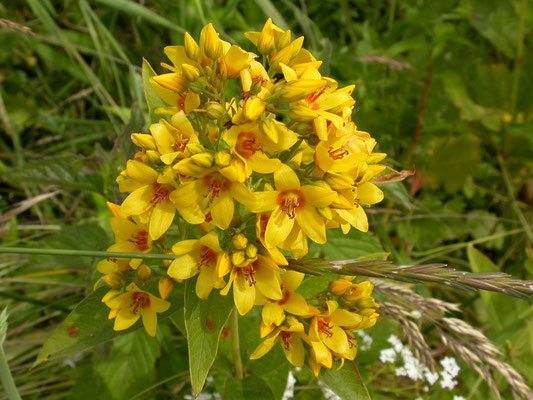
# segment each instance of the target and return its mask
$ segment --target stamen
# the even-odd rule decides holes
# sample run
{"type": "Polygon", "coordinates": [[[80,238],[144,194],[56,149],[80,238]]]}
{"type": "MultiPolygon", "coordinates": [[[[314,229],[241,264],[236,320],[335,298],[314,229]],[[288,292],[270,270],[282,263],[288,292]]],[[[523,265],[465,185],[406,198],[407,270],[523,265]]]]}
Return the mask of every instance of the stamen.
{"type": "Polygon", "coordinates": [[[219,197],[223,186],[222,182],[217,179],[215,179],[209,182],[208,191],[207,195],[206,196],[211,204],[217,197],[219,197]]]}
{"type": "Polygon", "coordinates": [[[250,287],[256,284],[255,278],[254,276],[256,271],[252,265],[248,265],[250,266],[243,267],[242,270],[244,274],[245,279],[249,284],[250,287]]]}
{"type": "Polygon", "coordinates": [[[285,350],[289,351],[292,340],[291,333],[286,331],[281,331],[280,335],[282,339],[283,345],[285,349],[285,350]]]}
{"type": "Polygon", "coordinates": [[[168,196],[170,192],[167,188],[157,183],[155,183],[153,188],[154,194],[153,192],[153,197],[150,203],[153,207],[155,207],[160,204],[163,200],[167,199],[168,196]]]}
{"type": "Polygon", "coordinates": [[[202,254],[200,262],[197,264],[198,270],[204,265],[208,265],[216,260],[217,256],[216,252],[210,249],[206,248],[204,249],[208,250],[206,252],[202,254]]]}
{"type": "Polygon", "coordinates": [[[136,245],[140,251],[144,251],[148,249],[148,232],[144,230],[140,231],[139,231],[137,235],[132,235],[128,241],[136,245]]]}
{"type": "Polygon", "coordinates": [[[291,197],[289,197],[285,199],[284,205],[282,209],[287,215],[290,219],[294,219],[296,214],[296,210],[300,205],[297,198],[291,197]]]}
{"type": "Polygon", "coordinates": [[[319,319],[318,322],[318,330],[323,333],[326,334],[327,337],[330,337],[334,334],[329,330],[334,327],[329,324],[330,320],[328,317],[324,317],[326,318],[319,319]]]}
{"type": "Polygon", "coordinates": [[[349,335],[346,331],[347,340],[348,338],[349,347],[350,349],[356,347],[357,345],[356,339],[353,336],[349,335]]]}
{"type": "Polygon", "coordinates": [[[180,138],[175,142],[174,146],[176,150],[180,152],[184,152],[189,141],[189,138],[181,138],[181,135],[180,138]]]}
{"type": "Polygon", "coordinates": [[[350,152],[342,147],[335,149],[334,150],[332,146],[328,149],[328,153],[330,157],[334,160],[338,160],[343,158],[346,155],[350,152]]]}
{"type": "Polygon", "coordinates": [[[146,293],[138,292],[134,292],[132,298],[132,303],[130,304],[130,308],[133,307],[131,310],[132,313],[136,315],[139,310],[139,309],[143,309],[149,306],[150,306],[150,299],[148,294],[146,293]]]}

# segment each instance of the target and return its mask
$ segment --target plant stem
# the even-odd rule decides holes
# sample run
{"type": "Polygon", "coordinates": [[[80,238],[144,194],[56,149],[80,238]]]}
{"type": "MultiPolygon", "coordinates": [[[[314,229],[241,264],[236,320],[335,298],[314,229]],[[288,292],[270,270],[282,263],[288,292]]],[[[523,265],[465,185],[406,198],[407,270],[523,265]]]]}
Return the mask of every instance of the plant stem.
{"type": "Polygon", "coordinates": [[[125,253],[100,251],[84,250],[60,249],[28,248],[16,247],[0,247],[0,253],[17,254],[28,254],[49,255],[72,256],[85,256],[103,258],[133,258],[165,260],[173,260],[178,257],[174,255],[164,254],[125,253]]]}
{"type": "Polygon", "coordinates": [[[233,353],[233,357],[235,369],[235,377],[240,380],[242,380],[244,376],[240,348],[239,330],[238,319],[238,314],[235,308],[232,313],[231,326],[232,347],[233,353]]]}
{"type": "Polygon", "coordinates": [[[2,345],[0,345],[0,380],[2,383],[6,395],[9,400],[20,400],[21,398],[18,392],[13,379],[2,345]]]}

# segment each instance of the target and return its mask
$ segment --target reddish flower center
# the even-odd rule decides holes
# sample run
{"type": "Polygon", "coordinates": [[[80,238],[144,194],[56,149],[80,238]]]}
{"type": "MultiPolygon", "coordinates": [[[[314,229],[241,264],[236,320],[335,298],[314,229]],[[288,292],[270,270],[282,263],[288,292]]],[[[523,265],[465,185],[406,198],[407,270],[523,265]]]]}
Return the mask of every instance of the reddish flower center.
{"type": "Polygon", "coordinates": [[[158,183],[154,183],[153,188],[153,196],[151,200],[150,199],[150,204],[154,207],[155,207],[168,198],[170,191],[169,189],[164,186],[163,186],[158,183]]]}
{"type": "Polygon", "coordinates": [[[135,234],[130,236],[129,242],[130,242],[136,245],[140,251],[143,251],[148,250],[149,246],[148,245],[148,232],[144,230],[140,230],[135,236],[135,234]]]}
{"type": "Polygon", "coordinates": [[[218,175],[212,175],[212,174],[204,178],[204,183],[207,188],[207,194],[203,197],[206,197],[211,204],[217,197],[219,197],[223,191],[229,189],[230,183],[224,180],[225,179],[218,175]]]}
{"type": "Polygon", "coordinates": [[[279,305],[282,305],[287,303],[291,296],[291,294],[289,290],[285,289],[283,285],[281,285],[281,289],[283,293],[283,298],[280,300],[278,302],[279,305]]]}
{"type": "Polygon", "coordinates": [[[330,321],[329,317],[325,317],[318,320],[318,331],[324,333],[327,337],[331,337],[333,335],[331,331],[330,330],[333,326],[330,325],[330,321]]]}
{"type": "Polygon", "coordinates": [[[148,294],[147,293],[139,292],[134,292],[132,296],[132,301],[130,305],[131,312],[136,315],[139,310],[139,309],[143,309],[149,306],[150,306],[150,299],[148,294]]]}
{"type": "Polygon", "coordinates": [[[328,150],[328,154],[333,160],[337,160],[341,159],[345,156],[349,154],[349,151],[342,147],[335,149],[332,148],[334,147],[330,147],[328,150]]]}
{"type": "Polygon", "coordinates": [[[305,200],[303,194],[300,190],[291,190],[287,191],[284,191],[279,194],[277,201],[282,210],[286,213],[289,219],[295,218],[296,214],[298,208],[304,206],[305,200]]]}
{"type": "Polygon", "coordinates": [[[184,152],[189,141],[189,138],[182,138],[180,137],[174,144],[175,149],[179,152],[184,152]]]}
{"type": "Polygon", "coordinates": [[[236,146],[236,150],[243,158],[248,159],[254,155],[258,151],[263,151],[262,144],[257,142],[257,137],[253,133],[249,132],[241,132],[238,137],[236,146]]]}
{"type": "Polygon", "coordinates": [[[204,247],[204,251],[201,256],[201,258],[197,266],[200,271],[201,266],[207,265],[215,261],[217,257],[217,256],[216,252],[206,247],[204,247]]]}
{"type": "Polygon", "coordinates": [[[248,283],[250,287],[256,284],[255,275],[257,268],[258,267],[254,268],[255,263],[249,265],[245,267],[239,267],[237,270],[238,273],[244,276],[245,281],[248,282],[248,283]]]}
{"type": "Polygon", "coordinates": [[[284,346],[285,350],[289,351],[292,340],[291,333],[286,331],[281,331],[280,335],[284,346]]]}
{"type": "Polygon", "coordinates": [[[348,338],[349,347],[350,349],[356,347],[357,345],[356,338],[350,335],[346,332],[347,340],[348,338]]]}
{"type": "Polygon", "coordinates": [[[320,109],[320,105],[318,103],[319,98],[324,94],[326,90],[330,86],[326,86],[325,88],[310,95],[305,98],[309,106],[312,110],[316,111],[320,109]]]}

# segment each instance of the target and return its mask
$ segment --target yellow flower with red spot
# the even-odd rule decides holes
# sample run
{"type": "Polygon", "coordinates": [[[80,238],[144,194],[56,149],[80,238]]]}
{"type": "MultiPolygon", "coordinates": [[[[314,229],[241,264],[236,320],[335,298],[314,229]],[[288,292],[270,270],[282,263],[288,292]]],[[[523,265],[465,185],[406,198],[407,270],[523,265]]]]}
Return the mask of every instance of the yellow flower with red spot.
{"type": "Polygon", "coordinates": [[[265,240],[267,247],[271,248],[279,245],[288,237],[294,226],[298,225],[306,236],[318,243],[326,243],[325,219],[317,212],[316,208],[329,206],[338,196],[335,192],[327,188],[311,185],[301,185],[297,175],[289,166],[283,165],[273,173],[276,190],[260,192],[256,192],[258,205],[253,211],[258,213],[272,211],[267,226],[265,234],[265,240]]]}
{"type": "Polygon", "coordinates": [[[223,252],[219,245],[218,236],[213,232],[211,232],[201,238],[196,240],[186,240],[176,243],[172,249],[173,253],[179,257],[172,261],[168,269],[168,275],[173,278],[182,280],[187,279],[199,274],[196,284],[196,292],[199,298],[203,299],[207,299],[213,288],[221,288],[225,285],[225,281],[217,275],[217,266],[219,257],[223,252]]]}
{"type": "Polygon", "coordinates": [[[155,336],[157,327],[157,313],[161,313],[166,311],[170,308],[170,303],[159,298],[146,291],[140,290],[134,282],[126,287],[126,293],[108,299],[104,298],[106,304],[111,310],[109,314],[109,319],[115,318],[114,326],[114,330],[118,331],[127,329],[130,327],[142,317],[143,324],[147,332],[151,336],[155,336]]]}
{"type": "Polygon", "coordinates": [[[278,340],[281,342],[283,351],[288,361],[294,366],[299,368],[303,366],[305,355],[302,338],[305,337],[304,328],[303,324],[294,318],[289,316],[282,325],[273,330],[251,355],[249,359],[254,360],[262,357],[270,351],[278,340]]]}

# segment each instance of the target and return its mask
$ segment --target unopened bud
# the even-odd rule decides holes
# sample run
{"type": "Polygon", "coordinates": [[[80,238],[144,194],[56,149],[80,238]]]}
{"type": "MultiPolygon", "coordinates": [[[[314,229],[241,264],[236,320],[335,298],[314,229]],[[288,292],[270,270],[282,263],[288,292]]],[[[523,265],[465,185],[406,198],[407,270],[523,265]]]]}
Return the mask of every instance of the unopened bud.
{"type": "Polygon", "coordinates": [[[202,85],[201,80],[198,80],[193,82],[188,85],[188,89],[194,93],[199,94],[203,93],[205,89],[203,83],[202,85]]]}
{"type": "Polygon", "coordinates": [[[246,100],[244,107],[244,115],[247,120],[254,121],[258,119],[261,116],[265,109],[265,107],[261,99],[257,97],[253,97],[246,100]]]}
{"type": "Polygon", "coordinates": [[[245,252],[243,251],[238,251],[231,254],[231,260],[233,265],[238,266],[246,261],[245,254],[245,252]]]}
{"type": "Polygon", "coordinates": [[[131,135],[131,139],[133,143],[137,146],[147,150],[155,150],[156,148],[156,144],[154,139],[152,135],[148,134],[145,134],[135,133],[131,135]]]}
{"type": "Polygon", "coordinates": [[[231,161],[231,156],[228,152],[224,151],[220,151],[222,152],[217,152],[215,155],[215,161],[217,165],[221,167],[225,167],[229,165],[231,161]]]}
{"type": "Polygon", "coordinates": [[[225,113],[224,107],[219,103],[217,102],[209,102],[206,107],[208,119],[217,120],[223,117],[225,113]]]}
{"type": "Polygon", "coordinates": [[[363,316],[367,316],[368,317],[374,314],[375,313],[375,309],[371,308],[363,308],[365,309],[361,309],[356,313],[363,316]]]}
{"type": "Polygon", "coordinates": [[[184,36],[184,44],[186,55],[192,60],[197,60],[199,56],[199,47],[195,40],[192,37],[187,31],[184,36]]]}
{"type": "Polygon", "coordinates": [[[331,221],[333,217],[332,212],[330,207],[318,207],[316,208],[319,214],[329,221],[330,219],[331,221]]]}
{"type": "Polygon", "coordinates": [[[242,234],[237,234],[239,235],[235,235],[232,240],[233,247],[239,250],[241,250],[245,249],[248,243],[248,239],[242,234]]]}
{"type": "Polygon", "coordinates": [[[160,153],[154,150],[147,150],[146,153],[146,155],[148,159],[151,163],[160,163],[160,153]]]}
{"type": "Polygon", "coordinates": [[[341,279],[334,281],[329,284],[329,291],[333,294],[337,296],[341,296],[342,295],[352,286],[352,282],[349,281],[345,279],[341,279]]]}
{"type": "Polygon", "coordinates": [[[205,147],[200,144],[196,143],[190,143],[186,145],[186,150],[191,154],[195,154],[202,153],[205,151],[205,147]]]}
{"type": "Polygon", "coordinates": [[[158,290],[160,295],[163,300],[166,300],[170,295],[173,289],[175,284],[173,279],[168,276],[163,276],[159,281],[158,286],[158,290]]]}
{"type": "Polygon", "coordinates": [[[139,278],[145,281],[149,279],[151,276],[152,275],[151,270],[146,264],[142,264],[137,270],[137,274],[139,278]]]}
{"type": "Polygon", "coordinates": [[[279,63],[287,64],[289,63],[292,56],[294,49],[294,45],[290,45],[286,47],[280,50],[280,51],[270,58],[270,65],[271,65],[275,68],[279,67],[279,63]]]}
{"type": "Polygon", "coordinates": [[[258,80],[254,80],[251,86],[250,90],[254,95],[258,95],[261,92],[262,88],[261,82],[258,80]]]}
{"type": "Polygon", "coordinates": [[[245,251],[247,257],[250,258],[254,258],[257,256],[258,250],[256,246],[252,244],[247,245],[245,251]]]}
{"type": "Polygon", "coordinates": [[[204,50],[206,56],[213,60],[217,59],[221,56],[222,52],[222,44],[218,36],[218,34],[210,22],[206,27],[205,35],[204,50]]]}
{"type": "Polygon", "coordinates": [[[257,47],[260,53],[264,55],[270,54],[274,49],[275,41],[274,32],[272,28],[272,20],[270,17],[266,22],[259,36],[257,43],[257,47]]]}
{"type": "Polygon", "coordinates": [[[358,300],[357,300],[356,304],[357,308],[361,309],[373,307],[376,307],[377,305],[372,297],[365,297],[358,300]]]}
{"type": "Polygon", "coordinates": [[[276,41],[276,48],[278,51],[286,47],[290,44],[291,40],[291,32],[290,30],[286,30],[276,41]]]}
{"type": "Polygon", "coordinates": [[[109,287],[116,290],[120,289],[124,285],[125,281],[121,274],[116,273],[112,273],[106,275],[101,278],[104,283],[109,287]]]}
{"type": "Polygon", "coordinates": [[[192,155],[191,158],[195,164],[205,168],[209,168],[213,165],[214,159],[213,155],[209,153],[205,152],[204,153],[200,153],[192,155]]]}
{"type": "Polygon", "coordinates": [[[200,75],[199,69],[194,66],[187,64],[182,64],[182,70],[184,75],[189,82],[192,82],[196,80],[200,75]]]}
{"type": "Polygon", "coordinates": [[[249,92],[252,85],[252,78],[250,72],[251,71],[247,68],[240,71],[240,75],[242,88],[244,92],[249,92]]]}

